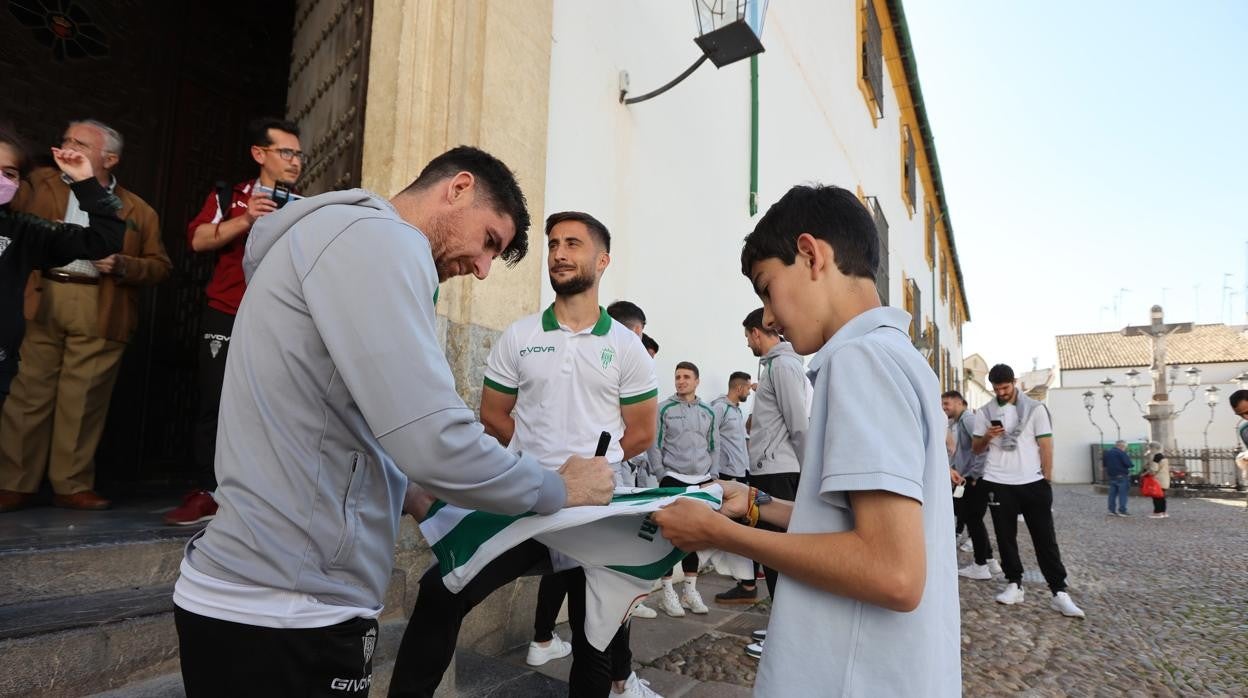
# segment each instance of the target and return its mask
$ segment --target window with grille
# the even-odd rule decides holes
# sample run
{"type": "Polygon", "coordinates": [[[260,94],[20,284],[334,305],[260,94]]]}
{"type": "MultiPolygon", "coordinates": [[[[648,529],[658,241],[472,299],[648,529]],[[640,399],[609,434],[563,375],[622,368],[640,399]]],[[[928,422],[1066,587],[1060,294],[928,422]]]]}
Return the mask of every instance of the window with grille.
{"type": "Polygon", "coordinates": [[[879,244],[879,265],[876,272],[876,284],[882,305],[890,305],[889,290],[889,251],[888,236],[889,226],[877,197],[867,197],[868,202],[876,227],[879,244]]]}
{"type": "Polygon", "coordinates": [[[910,336],[913,343],[917,344],[921,336],[921,314],[922,309],[921,292],[920,286],[915,279],[907,279],[905,282],[906,294],[906,311],[911,315],[912,319],[910,326],[910,336]]]}
{"type": "Polygon", "coordinates": [[[915,145],[910,126],[902,124],[902,159],[903,197],[910,212],[913,213],[917,207],[917,185],[915,145]]]}
{"type": "Polygon", "coordinates": [[[942,301],[948,301],[949,281],[949,258],[947,254],[942,251],[941,256],[940,283],[940,293],[942,301]]]}
{"type": "Polygon", "coordinates": [[[925,254],[930,270],[934,271],[935,255],[936,215],[932,205],[929,201],[925,206],[925,224],[924,233],[925,254]]]}
{"type": "Polygon", "coordinates": [[[868,104],[874,118],[882,118],[884,114],[883,107],[883,74],[882,31],[873,0],[863,0],[860,7],[862,32],[860,39],[860,79],[869,91],[868,104]]]}

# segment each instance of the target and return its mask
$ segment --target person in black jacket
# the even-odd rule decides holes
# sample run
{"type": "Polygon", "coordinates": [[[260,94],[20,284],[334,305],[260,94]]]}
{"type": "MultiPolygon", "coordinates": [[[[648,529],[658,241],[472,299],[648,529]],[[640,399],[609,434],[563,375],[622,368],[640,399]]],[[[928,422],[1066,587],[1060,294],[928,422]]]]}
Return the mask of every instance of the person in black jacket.
{"type": "Polygon", "coordinates": [[[95,179],[91,163],[84,155],[72,150],[51,148],[55,161],[71,185],[83,211],[89,214],[89,226],[50,221],[10,210],[9,204],[20,187],[28,163],[21,142],[12,131],[0,126],[0,408],[8,394],[10,384],[17,371],[18,351],[25,329],[23,310],[24,291],[29,273],[34,269],[58,266],[79,258],[100,259],[121,250],[125,231],[124,223],[116,216],[122,203],[95,179]]]}

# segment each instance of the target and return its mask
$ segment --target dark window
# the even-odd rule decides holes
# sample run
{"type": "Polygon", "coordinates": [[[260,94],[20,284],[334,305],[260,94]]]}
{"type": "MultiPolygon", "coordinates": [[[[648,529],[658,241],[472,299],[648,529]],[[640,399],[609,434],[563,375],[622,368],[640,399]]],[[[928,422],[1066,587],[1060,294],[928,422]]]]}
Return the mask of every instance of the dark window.
{"type": "Polygon", "coordinates": [[[935,267],[935,250],[936,218],[934,210],[930,202],[925,205],[925,253],[930,269],[934,271],[935,267]]]}
{"type": "Polygon", "coordinates": [[[876,228],[879,242],[879,266],[876,273],[876,284],[882,305],[889,305],[889,256],[888,233],[889,226],[876,197],[868,197],[876,228]]]}
{"type": "Polygon", "coordinates": [[[911,305],[907,310],[911,313],[912,317],[910,333],[912,342],[917,343],[921,337],[921,327],[922,305],[921,290],[918,282],[914,279],[909,279],[907,283],[911,305]]]}
{"type": "Polygon", "coordinates": [[[903,126],[903,169],[904,191],[907,204],[912,212],[917,206],[916,173],[916,161],[915,144],[909,126],[903,126]]]}
{"type": "Polygon", "coordinates": [[[882,33],[879,21],[874,6],[873,0],[863,0],[864,26],[865,34],[862,41],[862,78],[870,88],[874,108],[877,118],[883,118],[883,76],[882,33]]]}

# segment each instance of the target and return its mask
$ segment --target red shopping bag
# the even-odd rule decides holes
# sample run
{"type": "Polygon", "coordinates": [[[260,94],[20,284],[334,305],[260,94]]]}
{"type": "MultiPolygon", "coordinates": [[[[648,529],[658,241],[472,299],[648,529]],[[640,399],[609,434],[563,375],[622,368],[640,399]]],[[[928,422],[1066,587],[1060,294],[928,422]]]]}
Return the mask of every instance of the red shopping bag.
{"type": "Polygon", "coordinates": [[[1164,491],[1154,475],[1149,473],[1142,476],[1140,480],[1140,492],[1142,496],[1158,499],[1165,496],[1164,491]]]}

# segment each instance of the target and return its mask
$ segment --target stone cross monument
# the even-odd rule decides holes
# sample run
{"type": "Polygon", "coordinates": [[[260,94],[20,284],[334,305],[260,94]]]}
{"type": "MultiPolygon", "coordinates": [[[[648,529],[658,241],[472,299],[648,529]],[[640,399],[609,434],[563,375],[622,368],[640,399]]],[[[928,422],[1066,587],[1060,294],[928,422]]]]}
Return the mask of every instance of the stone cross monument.
{"type": "Polygon", "coordinates": [[[1174,404],[1170,403],[1166,381],[1166,338],[1171,334],[1191,332],[1192,323],[1175,323],[1167,324],[1163,322],[1163,311],[1160,305],[1153,305],[1150,314],[1151,324],[1140,326],[1128,326],[1121,331],[1124,336],[1148,335],[1151,339],[1152,359],[1150,371],[1153,382],[1153,395],[1148,405],[1148,414],[1144,417],[1150,424],[1151,440],[1161,444],[1165,452],[1172,453],[1177,450],[1173,427],[1174,413],[1174,404]]]}

